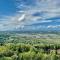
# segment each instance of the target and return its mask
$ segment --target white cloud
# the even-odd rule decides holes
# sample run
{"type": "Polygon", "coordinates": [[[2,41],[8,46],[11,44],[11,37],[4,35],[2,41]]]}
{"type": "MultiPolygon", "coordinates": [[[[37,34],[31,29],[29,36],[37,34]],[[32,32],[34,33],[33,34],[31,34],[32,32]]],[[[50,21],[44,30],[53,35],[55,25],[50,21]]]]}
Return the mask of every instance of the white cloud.
{"type": "Polygon", "coordinates": [[[46,27],[49,28],[60,28],[60,25],[54,25],[56,26],[50,25],[46,27]]]}
{"type": "MultiPolygon", "coordinates": [[[[44,13],[42,17],[44,19],[53,17],[60,16],[60,8],[58,6],[59,0],[35,0],[36,1],[36,5],[34,6],[29,6],[25,7],[25,9],[22,9],[26,12],[23,12],[29,16],[30,15],[38,12],[42,13],[43,12],[44,13]],[[30,7],[29,9],[25,10],[26,8],[27,8],[30,7]],[[28,15],[28,14],[29,14],[29,15],[28,15]]],[[[21,2],[22,0],[19,1],[21,2]]],[[[27,4],[23,5],[24,6],[27,4]]],[[[19,6],[19,8],[20,8],[20,7],[19,6]]],[[[39,17],[40,17],[40,16],[39,15],[39,17]]],[[[33,20],[33,19],[32,18],[32,20],[33,20]]],[[[33,1],[34,1],[34,0],[33,0],[33,1]]]]}
{"type": "Polygon", "coordinates": [[[20,21],[21,21],[25,18],[25,14],[24,14],[17,20],[20,21]]]}
{"type": "MultiPolygon", "coordinates": [[[[6,16],[3,18],[2,19],[3,21],[0,21],[0,24],[2,24],[1,28],[2,27],[1,29],[0,27],[0,29],[4,30],[3,29],[7,30],[11,29],[14,30],[12,29],[24,28],[25,25],[28,25],[26,26],[36,23],[40,23],[38,22],[43,23],[48,22],[52,22],[52,20],[46,20],[46,19],[58,16],[60,16],[60,7],[59,9],[60,6],[58,5],[60,2],[59,0],[31,0],[32,3],[29,3],[31,1],[29,0],[25,1],[27,2],[23,2],[23,0],[19,0],[21,2],[18,2],[17,9],[18,9],[20,10],[16,12],[18,13],[14,16],[6,16]],[[34,16],[35,13],[40,13],[40,15],[34,16]],[[28,3],[30,4],[29,5],[25,4],[28,3]],[[34,1],[34,2],[33,3],[33,1],[34,1]],[[35,5],[34,6],[34,4],[35,4],[35,5]]],[[[48,26],[48,28],[52,28],[50,27],[54,28],[57,26],[48,26]]],[[[30,28],[31,28],[31,27],[30,26],[30,28]]],[[[17,1],[18,1],[18,0],[17,0],[17,1]]],[[[0,19],[0,20],[1,20],[1,19],[0,19]]]]}

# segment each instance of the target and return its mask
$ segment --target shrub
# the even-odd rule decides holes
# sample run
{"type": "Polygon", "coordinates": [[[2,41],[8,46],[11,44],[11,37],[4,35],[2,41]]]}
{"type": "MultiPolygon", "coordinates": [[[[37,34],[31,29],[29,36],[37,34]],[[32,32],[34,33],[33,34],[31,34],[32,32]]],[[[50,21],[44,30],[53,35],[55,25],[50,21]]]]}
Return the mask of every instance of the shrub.
{"type": "Polygon", "coordinates": [[[0,53],[2,53],[6,51],[8,49],[4,46],[0,46],[0,53]]]}
{"type": "Polygon", "coordinates": [[[12,57],[10,56],[14,55],[14,52],[10,50],[3,53],[3,55],[7,57],[12,57]]]}
{"type": "Polygon", "coordinates": [[[43,54],[39,52],[36,54],[35,60],[42,60],[43,56],[43,54]]]}
{"type": "Polygon", "coordinates": [[[30,49],[30,45],[18,45],[16,48],[18,52],[22,53],[23,52],[28,52],[30,49]]]}
{"type": "Polygon", "coordinates": [[[60,55],[57,55],[57,60],[60,60],[60,55]]]}
{"type": "Polygon", "coordinates": [[[57,58],[56,54],[52,54],[51,56],[51,60],[57,60],[57,58]]]}
{"type": "Polygon", "coordinates": [[[14,60],[17,60],[18,58],[18,56],[16,54],[10,57],[14,60]]]}
{"type": "Polygon", "coordinates": [[[16,47],[14,43],[8,43],[4,45],[6,46],[5,47],[10,50],[16,51],[16,47]]]}
{"type": "Polygon", "coordinates": [[[4,57],[0,59],[1,60],[14,60],[10,57],[4,57]]]}
{"type": "Polygon", "coordinates": [[[43,56],[42,60],[51,60],[50,55],[48,54],[43,54],[43,56]]]}
{"type": "Polygon", "coordinates": [[[36,52],[32,52],[30,51],[28,52],[24,52],[26,53],[19,54],[19,59],[22,60],[36,60],[34,59],[36,54],[34,53],[36,52]]]}

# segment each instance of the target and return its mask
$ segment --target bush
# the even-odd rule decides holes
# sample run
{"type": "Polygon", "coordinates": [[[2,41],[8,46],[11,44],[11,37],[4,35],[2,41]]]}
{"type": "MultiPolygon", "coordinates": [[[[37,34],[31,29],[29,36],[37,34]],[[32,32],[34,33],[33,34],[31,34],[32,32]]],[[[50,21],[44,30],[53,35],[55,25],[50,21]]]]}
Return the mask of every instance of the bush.
{"type": "Polygon", "coordinates": [[[18,56],[16,54],[10,57],[14,60],[17,60],[18,58],[18,56]]]}
{"type": "Polygon", "coordinates": [[[57,60],[57,58],[56,54],[52,54],[54,55],[51,55],[51,60],[57,60]]]}
{"type": "Polygon", "coordinates": [[[10,50],[15,51],[16,51],[16,47],[14,43],[7,43],[9,44],[5,44],[5,47],[10,50]]]}
{"type": "Polygon", "coordinates": [[[18,45],[16,48],[18,52],[23,53],[21,52],[26,52],[30,51],[30,45],[18,45]]]}
{"type": "Polygon", "coordinates": [[[43,56],[42,60],[51,60],[50,55],[48,54],[43,54],[43,56]]]}
{"type": "Polygon", "coordinates": [[[19,54],[19,59],[22,60],[35,60],[35,54],[36,56],[35,52],[28,51],[30,52],[24,52],[26,53],[19,54]]]}
{"type": "Polygon", "coordinates": [[[10,56],[14,55],[14,52],[10,50],[3,53],[3,55],[7,57],[12,57],[10,56]]]}
{"type": "Polygon", "coordinates": [[[2,57],[4,58],[0,58],[0,60],[14,60],[10,57],[2,57]]]}
{"type": "Polygon", "coordinates": [[[5,46],[4,46],[0,46],[0,53],[2,53],[8,50],[7,49],[5,46]]]}
{"type": "Polygon", "coordinates": [[[43,56],[43,54],[39,52],[36,54],[35,60],[42,60],[43,56]]]}
{"type": "Polygon", "coordinates": [[[57,55],[57,60],[60,60],[60,55],[57,55]]]}

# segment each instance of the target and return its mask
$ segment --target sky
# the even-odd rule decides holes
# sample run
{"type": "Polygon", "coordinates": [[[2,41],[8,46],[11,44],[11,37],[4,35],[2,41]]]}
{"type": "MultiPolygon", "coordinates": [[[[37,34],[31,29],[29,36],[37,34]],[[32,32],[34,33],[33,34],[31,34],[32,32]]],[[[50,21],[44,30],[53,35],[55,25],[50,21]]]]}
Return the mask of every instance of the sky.
{"type": "Polygon", "coordinates": [[[56,31],[54,30],[60,31],[60,0],[0,0],[0,31],[52,31],[50,30],[56,31]]]}

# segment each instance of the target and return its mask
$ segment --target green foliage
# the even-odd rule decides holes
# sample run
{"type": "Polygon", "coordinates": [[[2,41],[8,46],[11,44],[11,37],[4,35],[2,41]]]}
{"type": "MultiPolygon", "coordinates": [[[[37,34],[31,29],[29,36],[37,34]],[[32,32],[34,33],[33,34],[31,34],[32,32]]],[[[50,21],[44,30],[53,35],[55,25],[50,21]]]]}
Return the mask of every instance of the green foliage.
{"type": "Polygon", "coordinates": [[[16,46],[17,51],[21,53],[23,52],[27,52],[30,51],[30,45],[21,44],[23,45],[19,44],[16,46]]]}
{"type": "MultiPolygon", "coordinates": [[[[60,58],[60,57],[57,53],[57,49],[54,49],[56,48],[49,46],[51,45],[46,45],[45,43],[45,47],[43,44],[39,45],[41,44],[37,45],[23,44],[19,44],[19,43],[15,45],[14,43],[11,44],[10,42],[9,44],[5,44],[2,46],[0,46],[0,60],[57,60],[58,59],[59,60],[60,58]],[[50,53],[45,52],[48,51],[50,53]]],[[[55,44],[55,46],[56,46],[56,45],[55,44]]]]}
{"type": "Polygon", "coordinates": [[[10,57],[3,57],[1,58],[0,59],[1,60],[14,60],[10,57]]]}
{"type": "Polygon", "coordinates": [[[10,56],[14,55],[14,51],[9,50],[9,51],[4,52],[3,55],[7,57],[12,57],[10,56]]]}
{"type": "Polygon", "coordinates": [[[60,60],[60,41],[58,38],[57,40],[54,38],[52,39],[51,35],[49,39],[47,38],[48,39],[44,38],[36,38],[36,36],[34,35],[30,36],[32,35],[28,36],[21,36],[18,34],[0,34],[0,42],[1,40],[0,47],[0,60],[60,60]]]}
{"type": "Polygon", "coordinates": [[[51,56],[51,60],[57,60],[57,58],[56,54],[52,54],[51,56]]]}
{"type": "Polygon", "coordinates": [[[18,56],[16,54],[10,57],[14,60],[17,60],[18,58],[18,56]]]}
{"type": "Polygon", "coordinates": [[[44,54],[42,60],[51,60],[50,55],[48,54],[44,54]]]}
{"type": "Polygon", "coordinates": [[[25,52],[21,54],[19,54],[19,59],[24,60],[34,60],[35,58],[36,53],[34,52],[28,51],[30,52],[25,52]]]}

